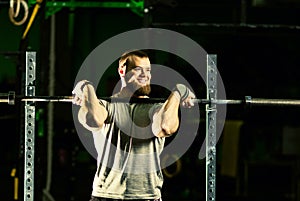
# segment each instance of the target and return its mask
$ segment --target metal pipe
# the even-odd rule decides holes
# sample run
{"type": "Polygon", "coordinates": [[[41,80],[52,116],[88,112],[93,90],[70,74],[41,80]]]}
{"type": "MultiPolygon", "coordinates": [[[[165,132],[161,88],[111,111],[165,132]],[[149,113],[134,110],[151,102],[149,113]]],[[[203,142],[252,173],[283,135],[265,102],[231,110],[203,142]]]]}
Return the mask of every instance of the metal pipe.
{"type": "Polygon", "coordinates": [[[247,104],[261,106],[300,106],[300,100],[282,99],[269,99],[257,98],[253,98],[251,101],[247,102],[247,104]]]}
{"type": "Polygon", "coordinates": [[[21,101],[36,102],[72,102],[72,96],[35,96],[31,97],[29,96],[25,96],[20,99],[21,101]]]}
{"type": "MultiPolygon", "coordinates": [[[[236,105],[241,104],[261,106],[300,106],[300,100],[290,99],[273,99],[257,98],[253,98],[250,96],[245,96],[245,100],[215,99],[192,99],[193,103],[204,104],[208,104],[231,105],[236,105]]],[[[0,103],[7,103],[11,105],[14,105],[16,101],[31,102],[72,102],[74,96],[23,96],[15,95],[13,91],[8,93],[0,93],[0,103]]],[[[120,102],[127,103],[125,102],[144,103],[154,103],[165,102],[167,98],[125,98],[103,97],[98,98],[104,100],[111,102],[120,102]]]]}

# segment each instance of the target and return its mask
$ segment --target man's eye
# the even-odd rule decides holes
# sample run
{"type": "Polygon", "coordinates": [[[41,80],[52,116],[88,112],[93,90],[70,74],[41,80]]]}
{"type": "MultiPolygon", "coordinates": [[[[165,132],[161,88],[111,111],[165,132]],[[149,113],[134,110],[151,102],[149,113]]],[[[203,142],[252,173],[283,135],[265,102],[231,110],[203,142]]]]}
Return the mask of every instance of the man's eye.
{"type": "Polygon", "coordinates": [[[151,69],[150,68],[146,68],[136,67],[133,69],[135,72],[139,72],[143,71],[145,74],[146,72],[149,73],[151,72],[151,69]]]}
{"type": "Polygon", "coordinates": [[[134,68],[135,71],[139,71],[143,70],[139,67],[134,68]]]}

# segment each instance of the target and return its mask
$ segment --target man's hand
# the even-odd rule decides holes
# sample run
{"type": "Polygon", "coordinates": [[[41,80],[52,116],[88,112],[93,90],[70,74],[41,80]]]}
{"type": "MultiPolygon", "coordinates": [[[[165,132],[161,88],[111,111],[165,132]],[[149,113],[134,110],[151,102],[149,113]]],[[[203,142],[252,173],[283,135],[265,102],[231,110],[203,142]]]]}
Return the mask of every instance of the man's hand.
{"type": "Polygon", "coordinates": [[[81,124],[87,129],[91,131],[98,131],[103,126],[104,122],[107,117],[107,112],[105,108],[100,104],[93,86],[92,83],[87,80],[82,80],[77,83],[74,88],[72,92],[73,96],[73,101],[72,99],[73,104],[79,105],[81,106],[78,112],[78,119],[81,124]]]}
{"type": "Polygon", "coordinates": [[[193,99],[195,99],[195,95],[189,88],[182,84],[176,84],[175,89],[174,87],[173,92],[178,99],[180,99],[181,103],[182,106],[185,107],[190,108],[195,105],[194,104],[193,99]]]}
{"type": "Polygon", "coordinates": [[[74,88],[72,92],[73,96],[72,104],[73,102],[73,104],[82,106],[82,103],[83,105],[85,99],[87,98],[87,94],[86,93],[85,94],[83,89],[84,89],[86,85],[90,84],[92,82],[90,82],[86,80],[81,80],[83,81],[79,81],[74,88]]]}

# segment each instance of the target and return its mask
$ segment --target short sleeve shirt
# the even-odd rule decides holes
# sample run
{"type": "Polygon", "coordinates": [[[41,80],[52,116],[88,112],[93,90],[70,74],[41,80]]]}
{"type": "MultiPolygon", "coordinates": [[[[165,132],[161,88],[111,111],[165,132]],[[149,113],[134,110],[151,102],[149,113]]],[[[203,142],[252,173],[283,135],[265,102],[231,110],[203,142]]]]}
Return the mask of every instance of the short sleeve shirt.
{"type": "Polygon", "coordinates": [[[93,133],[94,141],[98,156],[97,159],[97,171],[94,178],[92,195],[98,197],[102,197],[118,199],[153,199],[161,197],[161,190],[163,182],[163,178],[160,165],[160,154],[164,148],[165,139],[156,137],[152,132],[151,126],[153,115],[163,104],[137,103],[116,103],[100,100],[100,104],[104,106],[108,112],[108,116],[102,129],[93,133]]]}

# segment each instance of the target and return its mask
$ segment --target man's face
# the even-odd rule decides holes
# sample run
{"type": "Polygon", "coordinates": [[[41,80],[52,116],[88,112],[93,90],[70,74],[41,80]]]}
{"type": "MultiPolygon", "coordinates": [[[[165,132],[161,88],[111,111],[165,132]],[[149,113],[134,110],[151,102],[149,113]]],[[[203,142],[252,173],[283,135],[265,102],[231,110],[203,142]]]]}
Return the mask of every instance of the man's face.
{"type": "Polygon", "coordinates": [[[127,72],[125,78],[127,86],[134,94],[138,96],[142,96],[149,95],[151,91],[150,83],[151,77],[151,66],[149,58],[141,58],[134,56],[134,65],[131,67],[127,67],[127,72]]]}

